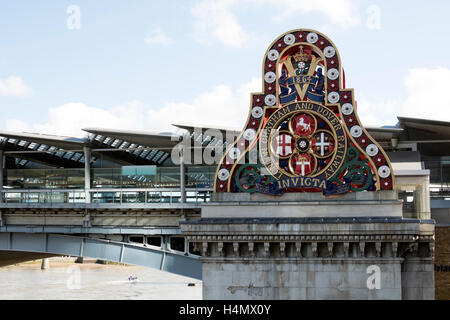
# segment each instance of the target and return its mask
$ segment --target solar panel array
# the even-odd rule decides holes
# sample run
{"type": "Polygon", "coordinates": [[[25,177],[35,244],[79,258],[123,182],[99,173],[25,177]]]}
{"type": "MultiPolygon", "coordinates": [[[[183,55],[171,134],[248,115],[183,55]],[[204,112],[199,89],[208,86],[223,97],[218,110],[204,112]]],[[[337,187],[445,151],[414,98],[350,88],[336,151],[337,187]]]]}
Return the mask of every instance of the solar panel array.
{"type": "Polygon", "coordinates": [[[111,148],[120,150],[127,149],[127,153],[138,158],[147,160],[154,163],[158,165],[162,165],[166,161],[170,155],[169,152],[157,149],[153,149],[146,146],[115,138],[92,133],[90,133],[88,139],[92,142],[96,142],[104,148],[111,148]]]}
{"type": "MultiPolygon", "coordinates": [[[[65,151],[64,149],[56,147],[29,141],[20,139],[9,138],[5,137],[0,137],[0,144],[4,144],[9,149],[20,151],[46,151],[45,154],[55,157],[56,162],[59,159],[64,159],[80,163],[84,163],[84,156],[83,152],[79,152],[65,151]]],[[[24,167],[31,162],[31,160],[25,159],[21,155],[20,153],[15,154],[15,161],[18,166],[24,167]]],[[[96,161],[96,157],[92,157],[92,161],[96,161]]]]}

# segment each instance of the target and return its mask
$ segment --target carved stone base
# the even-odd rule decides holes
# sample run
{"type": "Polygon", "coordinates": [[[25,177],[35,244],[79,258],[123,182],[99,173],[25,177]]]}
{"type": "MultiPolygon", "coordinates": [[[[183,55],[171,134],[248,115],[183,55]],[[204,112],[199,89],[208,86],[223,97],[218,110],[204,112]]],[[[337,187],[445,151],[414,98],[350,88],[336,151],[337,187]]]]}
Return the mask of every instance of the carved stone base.
{"type": "Polygon", "coordinates": [[[181,230],[189,242],[202,249],[203,275],[203,299],[434,299],[434,275],[433,266],[434,232],[434,220],[403,219],[398,217],[356,218],[204,218],[197,221],[186,221],[181,224],[181,230]]]}

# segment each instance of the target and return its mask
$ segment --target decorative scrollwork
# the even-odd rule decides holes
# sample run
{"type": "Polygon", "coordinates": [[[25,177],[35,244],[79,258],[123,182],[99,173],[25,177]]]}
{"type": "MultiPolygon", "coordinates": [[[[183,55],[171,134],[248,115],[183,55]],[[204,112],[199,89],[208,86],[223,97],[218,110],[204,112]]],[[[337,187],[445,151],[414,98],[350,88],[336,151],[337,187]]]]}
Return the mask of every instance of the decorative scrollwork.
{"type": "Polygon", "coordinates": [[[350,191],[357,191],[368,190],[373,188],[374,182],[374,174],[369,166],[366,161],[360,160],[360,153],[357,148],[351,145],[350,140],[348,143],[348,147],[346,156],[346,160],[343,165],[330,180],[332,182],[338,185],[350,184],[350,191]]]}
{"type": "Polygon", "coordinates": [[[234,177],[235,179],[235,183],[237,187],[240,191],[245,192],[252,193],[257,191],[256,186],[256,182],[262,185],[267,186],[276,180],[270,175],[263,175],[262,170],[264,166],[261,164],[243,164],[237,171],[234,177]]]}

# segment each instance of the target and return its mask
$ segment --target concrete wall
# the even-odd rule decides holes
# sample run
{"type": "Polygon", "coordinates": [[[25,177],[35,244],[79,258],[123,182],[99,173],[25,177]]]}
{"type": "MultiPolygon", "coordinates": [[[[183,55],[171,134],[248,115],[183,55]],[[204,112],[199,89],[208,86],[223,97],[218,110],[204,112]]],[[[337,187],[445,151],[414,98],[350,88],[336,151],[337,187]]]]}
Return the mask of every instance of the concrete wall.
{"type": "MultiPolygon", "coordinates": [[[[432,208],[431,211],[431,218],[435,220],[437,225],[450,225],[450,208],[432,208]]],[[[449,202],[450,202],[450,201],[446,201],[444,200],[442,201],[449,202]]]]}
{"type": "Polygon", "coordinates": [[[334,216],[343,217],[402,217],[402,203],[397,200],[366,200],[356,201],[319,201],[297,202],[235,202],[217,203],[213,202],[205,204],[202,208],[202,218],[231,218],[235,217],[246,218],[251,218],[255,217],[262,218],[270,218],[275,216],[279,218],[284,217],[294,218],[313,217],[329,217],[332,211],[334,216]]]}
{"type": "Polygon", "coordinates": [[[202,204],[201,218],[231,218],[235,217],[244,218],[277,218],[286,217],[293,218],[316,217],[402,217],[402,202],[398,200],[397,191],[380,191],[378,192],[355,192],[345,194],[336,198],[323,196],[321,193],[287,193],[280,196],[274,196],[256,193],[252,194],[248,193],[213,193],[213,202],[202,204]]]}
{"type": "Polygon", "coordinates": [[[260,261],[233,262],[222,260],[210,261],[203,265],[203,296],[209,299],[229,299],[258,300],[262,299],[303,300],[346,299],[344,300],[402,299],[401,276],[401,259],[390,259],[383,261],[372,259],[341,259],[318,259],[305,259],[280,261],[274,262],[274,260],[260,261]],[[368,289],[367,282],[373,272],[367,273],[367,268],[372,265],[380,266],[380,289],[368,289]]]}
{"type": "Polygon", "coordinates": [[[102,210],[94,209],[57,209],[42,208],[33,209],[11,208],[1,209],[1,221],[3,226],[24,225],[30,225],[37,226],[41,225],[50,226],[88,226],[92,227],[117,226],[124,227],[128,226],[139,227],[178,227],[180,219],[198,219],[200,214],[198,210],[187,210],[183,211],[179,209],[165,210],[153,210],[149,209],[135,210],[122,210],[106,209],[102,210]]]}
{"type": "Polygon", "coordinates": [[[435,286],[433,269],[434,269],[433,261],[429,259],[413,258],[407,258],[402,264],[402,300],[426,300],[435,298],[435,286]]]}

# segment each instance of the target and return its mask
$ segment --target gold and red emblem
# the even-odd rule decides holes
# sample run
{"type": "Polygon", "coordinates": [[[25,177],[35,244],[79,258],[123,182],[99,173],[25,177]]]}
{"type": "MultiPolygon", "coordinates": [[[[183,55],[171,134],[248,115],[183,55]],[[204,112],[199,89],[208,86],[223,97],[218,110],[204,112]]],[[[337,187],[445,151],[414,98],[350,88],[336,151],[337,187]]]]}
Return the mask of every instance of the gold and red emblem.
{"type": "Polygon", "coordinates": [[[293,130],[297,135],[302,136],[309,136],[315,129],[315,119],[310,116],[306,114],[300,114],[294,117],[293,117],[291,125],[293,128],[293,130]]]}
{"type": "MultiPolygon", "coordinates": [[[[250,170],[248,174],[255,181],[274,181],[299,177],[308,177],[322,179],[317,183],[323,190],[325,185],[347,185],[350,191],[370,190],[369,191],[394,189],[394,179],[389,159],[383,149],[370,135],[361,123],[357,114],[355,99],[353,89],[345,89],[341,62],[338,50],[330,39],[315,30],[301,29],[287,32],[276,39],[267,50],[263,63],[263,92],[252,94],[249,116],[243,132],[227,150],[217,168],[215,192],[254,192],[259,188],[241,188],[245,170],[250,170]],[[258,155],[257,165],[245,165],[250,153],[258,155]],[[245,149],[237,158],[234,150],[245,145],[245,149]],[[250,138],[243,133],[250,128],[256,132],[250,138]],[[230,167],[229,158],[236,158],[230,167]]],[[[294,187],[287,192],[298,191],[294,187]]]]}

